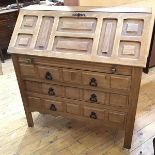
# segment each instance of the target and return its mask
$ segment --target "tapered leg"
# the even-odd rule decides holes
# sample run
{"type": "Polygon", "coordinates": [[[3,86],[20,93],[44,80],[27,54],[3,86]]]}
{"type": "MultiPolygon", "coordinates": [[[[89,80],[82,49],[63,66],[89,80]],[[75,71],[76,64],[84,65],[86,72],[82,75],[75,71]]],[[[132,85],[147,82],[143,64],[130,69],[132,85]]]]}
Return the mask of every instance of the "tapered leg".
{"type": "Polygon", "coordinates": [[[32,113],[31,112],[27,112],[25,111],[27,122],[29,127],[33,127],[34,125],[33,118],[32,117],[32,113]]]}
{"type": "Polygon", "coordinates": [[[154,154],[155,155],[155,137],[153,140],[153,144],[154,154]]]}
{"type": "Polygon", "coordinates": [[[0,50],[0,54],[1,60],[4,64],[4,58],[3,53],[1,47],[0,50]]]}

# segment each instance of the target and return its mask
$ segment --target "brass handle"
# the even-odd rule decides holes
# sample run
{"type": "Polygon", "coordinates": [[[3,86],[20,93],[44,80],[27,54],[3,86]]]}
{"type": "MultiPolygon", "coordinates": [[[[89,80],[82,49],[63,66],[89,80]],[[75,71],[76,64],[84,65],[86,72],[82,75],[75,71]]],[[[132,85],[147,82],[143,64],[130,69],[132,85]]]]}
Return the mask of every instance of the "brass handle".
{"type": "Polygon", "coordinates": [[[50,72],[46,72],[45,77],[46,80],[52,80],[53,78],[51,73],[50,72]]]}
{"type": "Polygon", "coordinates": [[[96,94],[92,94],[90,98],[90,100],[92,103],[97,102],[97,98],[96,94]]]}
{"type": "Polygon", "coordinates": [[[95,119],[97,119],[97,116],[95,112],[91,112],[90,117],[90,118],[95,119]]]}
{"type": "Polygon", "coordinates": [[[57,110],[54,104],[51,104],[50,110],[53,111],[57,111],[57,110]]]}
{"type": "Polygon", "coordinates": [[[97,80],[95,78],[91,78],[89,84],[90,86],[97,87],[97,80]]]}
{"type": "Polygon", "coordinates": [[[51,96],[55,96],[55,93],[53,88],[49,88],[48,95],[51,96]]]}
{"type": "Polygon", "coordinates": [[[114,67],[111,68],[111,72],[112,74],[116,73],[116,68],[114,67]]]}

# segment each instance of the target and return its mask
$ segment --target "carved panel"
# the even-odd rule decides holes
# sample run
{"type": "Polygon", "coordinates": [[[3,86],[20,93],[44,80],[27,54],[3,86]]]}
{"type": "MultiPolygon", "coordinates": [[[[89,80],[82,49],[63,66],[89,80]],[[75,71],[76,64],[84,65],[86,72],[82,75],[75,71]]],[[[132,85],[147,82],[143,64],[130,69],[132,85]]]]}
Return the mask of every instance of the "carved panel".
{"type": "Polygon", "coordinates": [[[53,51],[58,52],[74,53],[80,52],[81,53],[89,53],[91,52],[93,40],[91,39],[74,38],[68,37],[56,37],[54,43],[53,47],[53,51]]]}
{"type": "Polygon", "coordinates": [[[31,34],[18,34],[17,41],[16,40],[16,45],[14,46],[18,47],[23,48],[28,48],[29,47],[31,42],[32,36],[31,34]]]}
{"type": "Polygon", "coordinates": [[[51,32],[53,25],[54,18],[52,17],[43,17],[40,29],[37,40],[35,48],[41,50],[43,50],[47,48],[48,43],[51,33],[51,32]]]}
{"type": "Polygon", "coordinates": [[[117,20],[115,19],[104,19],[103,22],[101,33],[99,44],[98,51],[98,55],[110,56],[112,52],[114,41],[116,29],[117,24],[117,20]]]}
{"type": "Polygon", "coordinates": [[[122,31],[122,35],[129,36],[141,36],[142,34],[143,27],[144,21],[143,20],[133,19],[128,19],[124,20],[123,30],[122,31]]]}
{"type": "Polygon", "coordinates": [[[59,24],[58,27],[58,31],[67,32],[72,32],[87,33],[87,32],[90,33],[94,33],[96,28],[97,19],[93,19],[92,17],[92,19],[84,18],[85,19],[81,18],[60,18],[59,24]]]}
{"type": "Polygon", "coordinates": [[[120,57],[129,58],[139,58],[140,50],[140,44],[141,46],[140,42],[135,42],[125,41],[121,41],[120,44],[119,53],[120,57]]]}
{"type": "Polygon", "coordinates": [[[21,27],[23,29],[34,29],[35,28],[38,17],[36,16],[25,15],[23,18],[23,21],[21,27]]]}

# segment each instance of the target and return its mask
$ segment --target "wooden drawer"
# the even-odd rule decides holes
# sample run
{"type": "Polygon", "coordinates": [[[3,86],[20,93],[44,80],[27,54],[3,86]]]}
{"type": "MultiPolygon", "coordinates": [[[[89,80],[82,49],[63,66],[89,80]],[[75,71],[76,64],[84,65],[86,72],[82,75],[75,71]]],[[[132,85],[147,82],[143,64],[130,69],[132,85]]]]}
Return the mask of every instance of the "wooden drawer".
{"type": "Polygon", "coordinates": [[[80,98],[80,89],[72,87],[66,87],[65,90],[65,97],[68,98],[75,99],[79,100],[80,98]]]}
{"type": "Polygon", "coordinates": [[[103,73],[89,72],[83,72],[82,75],[82,80],[83,84],[91,87],[107,88],[109,88],[109,83],[110,81],[109,76],[103,73]]]}
{"type": "Polygon", "coordinates": [[[30,111],[37,111],[45,109],[44,108],[44,104],[42,103],[40,98],[34,97],[28,97],[28,105],[30,109],[30,111]]]}
{"type": "Polygon", "coordinates": [[[37,72],[34,65],[32,64],[27,64],[21,63],[20,66],[20,72],[22,77],[27,78],[38,78],[37,72]]]}
{"type": "Polygon", "coordinates": [[[125,117],[127,116],[123,113],[117,112],[109,112],[108,115],[108,120],[113,123],[120,124],[118,125],[123,126],[125,122],[125,117]]]}
{"type": "Polygon", "coordinates": [[[44,101],[44,106],[46,110],[49,110],[55,112],[60,112],[64,111],[64,107],[62,102],[56,101],[44,100],[43,103],[44,101]]]}
{"type": "Polygon", "coordinates": [[[81,71],[79,70],[65,69],[63,69],[63,81],[66,82],[78,84],[82,83],[81,82],[81,71]]]}
{"type": "Polygon", "coordinates": [[[130,90],[131,81],[131,77],[129,76],[123,76],[115,75],[111,75],[110,80],[110,88],[114,89],[129,90],[130,90]]]}
{"type": "Polygon", "coordinates": [[[92,119],[104,120],[105,118],[105,110],[95,109],[97,108],[84,107],[84,116],[89,118],[92,119]]]}
{"type": "Polygon", "coordinates": [[[40,93],[42,92],[42,84],[37,82],[29,81],[25,81],[25,87],[26,91],[28,91],[40,93]]]}
{"type": "Polygon", "coordinates": [[[52,67],[42,66],[37,66],[39,75],[40,78],[44,80],[53,81],[61,81],[60,78],[60,73],[59,68],[52,67]]]}
{"type": "Polygon", "coordinates": [[[57,101],[53,101],[42,99],[35,97],[28,97],[28,104],[31,111],[43,111],[41,112],[45,111],[58,112],[62,112],[64,111],[63,104],[62,102],[57,101]]]}
{"type": "Polygon", "coordinates": [[[128,105],[128,96],[124,95],[114,94],[110,94],[110,105],[114,106],[127,107],[128,105]]]}
{"type": "Polygon", "coordinates": [[[55,97],[54,96],[58,97],[62,97],[63,95],[63,87],[58,85],[43,84],[42,84],[43,93],[47,95],[51,96],[55,97]]]}
{"type": "Polygon", "coordinates": [[[71,114],[80,115],[81,114],[80,107],[78,104],[71,104],[67,103],[66,106],[66,112],[71,114]]]}
{"type": "Polygon", "coordinates": [[[88,90],[84,90],[84,94],[83,97],[84,95],[84,100],[88,102],[92,103],[96,104],[94,103],[99,104],[106,104],[108,97],[107,99],[107,94],[102,92],[88,90]]]}

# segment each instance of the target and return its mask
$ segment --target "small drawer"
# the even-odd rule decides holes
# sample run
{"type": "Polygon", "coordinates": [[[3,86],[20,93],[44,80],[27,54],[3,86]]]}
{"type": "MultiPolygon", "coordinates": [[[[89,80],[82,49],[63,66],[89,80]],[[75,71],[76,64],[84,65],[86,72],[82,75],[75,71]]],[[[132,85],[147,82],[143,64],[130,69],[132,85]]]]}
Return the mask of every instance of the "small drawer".
{"type": "Polygon", "coordinates": [[[62,97],[63,95],[63,87],[58,85],[51,85],[47,84],[49,85],[45,84],[42,84],[43,93],[47,95],[51,96],[55,97],[54,96],[58,97],[62,97]]]}
{"type": "Polygon", "coordinates": [[[42,84],[37,82],[29,81],[25,81],[25,87],[26,91],[28,91],[40,93],[42,92],[42,84]]]}
{"type": "Polygon", "coordinates": [[[49,110],[55,112],[60,112],[64,111],[63,104],[62,102],[56,101],[44,100],[44,105],[46,110],[49,110]]]}
{"type": "Polygon", "coordinates": [[[42,103],[40,98],[34,97],[28,97],[28,105],[30,109],[30,111],[39,111],[43,109],[44,109],[44,104],[42,103]]]}
{"type": "Polygon", "coordinates": [[[110,88],[115,89],[130,90],[131,81],[131,77],[129,76],[123,76],[115,75],[111,75],[110,80],[110,88]]]}
{"type": "Polygon", "coordinates": [[[92,119],[104,120],[105,118],[105,110],[95,109],[97,108],[84,107],[84,116],[89,118],[92,119]]]}
{"type": "Polygon", "coordinates": [[[78,115],[82,114],[81,113],[80,110],[80,106],[75,104],[68,104],[67,102],[66,107],[67,113],[78,115]]]}
{"type": "Polygon", "coordinates": [[[116,123],[122,126],[124,125],[125,121],[125,114],[124,113],[116,112],[109,112],[108,115],[108,120],[113,123],[116,123]]]}
{"type": "Polygon", "coordinates": [[[60,72],[58,68],[43,66],[38,66],[38,69],[39,77],[44,80],[53,81],[61,81],[60,78],[60,72]]]}
{"type": "Polygon", "coordinates": [[[75,99],[79,100],[80,98],[80,89],[72,87],[66,87],[65,90],[65,97],[68,98],[75,99]]]}
{"type": "Polygon", "coordinates": [[[83,72],[82,75],[82,80],[83,84],[91,87],[107,88],[109,88],[109,80],[110,82],[109,76],[105,75],[107,74],[102,73],[88,72],[83,72]]]}
{"type": "Polygon", "coordinates": [[[25,64],[21,63],[20,65],[19,63],[20,68],[20,72],[22,77],[25,78],[38,78],[37,72],[35,66],[32,64],[25,64]]]}
{"type": "Polygon", "coordinates": [[[84,90],[84,100],[88,102],[92,103],[96,104],[94,103],[99,104],[100,103],[101,104],[105,104],[106,102],[106,96],[108,95],[102,92],[88,90],[84,90]]]}
{"type": "Polygon", "coordinates": [[[128,105],[128,96],[124,95],[116,94],[110,94],[110,105],[114,106],[127,107],[128,105]]]}
{"type": "Polygon", "coordinates": [[[82,83],[81,82],[81,71],[77,70],[67,69],[63,69],[63,81],[66,82],[78,84],[82,83]]]}

